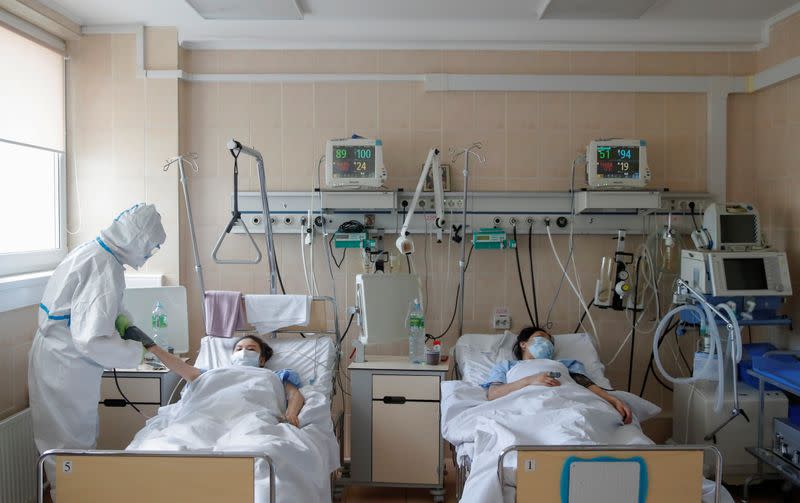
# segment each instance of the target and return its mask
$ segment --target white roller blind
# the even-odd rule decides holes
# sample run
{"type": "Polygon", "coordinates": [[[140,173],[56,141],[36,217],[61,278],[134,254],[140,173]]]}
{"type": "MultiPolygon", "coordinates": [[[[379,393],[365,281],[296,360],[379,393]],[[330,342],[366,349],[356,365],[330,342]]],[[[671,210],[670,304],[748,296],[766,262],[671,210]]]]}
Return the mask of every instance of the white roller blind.
{"type": "Polygon", "coordinates": [[[64,59],[62,55],[0,25],[0,109],[0,139],[61,151],[65,150],[64,139],[65,120],[64,115],[64,59]]]}

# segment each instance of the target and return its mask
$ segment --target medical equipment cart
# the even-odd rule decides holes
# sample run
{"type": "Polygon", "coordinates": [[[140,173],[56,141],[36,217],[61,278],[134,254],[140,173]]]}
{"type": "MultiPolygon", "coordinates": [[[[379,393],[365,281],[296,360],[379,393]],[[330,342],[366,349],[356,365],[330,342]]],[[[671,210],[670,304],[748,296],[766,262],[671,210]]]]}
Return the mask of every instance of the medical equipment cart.
{"type": "Polygon", "coordinates": [[[434,501],[444,501],[444,443],[440,433],[440,387],[448,369],[447,364],[431,365],[410,363],[407,357],[385,356],[369,356],[366,362],[350,364],[352,400],[350,476],[339,480],[344,485],[357,485],[430,488],[434,501]]]}
{"type": "Polygon", "coordinates": [[[116,381],[113,370],[106,370],[102,376],[100,401],[98,405],[99,419],[98,449],[124,449],[143,426],[148,418],[155,416],[160,406],[167,405],[174,390],[180,379],[178,375],[166,369],[156,370],[145,364],[137,369],[116,370],[116,381]],[[128,400],[140,410],[141,414],[123,399],[117,388],[117,383],[128,400]]]}
{"type": "Polygon", "coordinates": [[[788,461],[777,455],[769,447],[765,447],[763,434],[765,425],[764,410],[765,384],[770,384],[787,393],[800,397],[800,388],[796,381],[785,379],[779,374],[757,369],[752,369],[747,372],[758,380],[759,398],[759,405],[757,447],[746,447],[747,451],[758,459],[758,473],[748,478],[744,485],[742,502],[747,503],[749,499],[749,490],[750,486],[769,478],[775,478],[775,475],[763,474],[762,463],[774,468],[785,481],[794,485],[800,487],[800,470],[788,461]]]}

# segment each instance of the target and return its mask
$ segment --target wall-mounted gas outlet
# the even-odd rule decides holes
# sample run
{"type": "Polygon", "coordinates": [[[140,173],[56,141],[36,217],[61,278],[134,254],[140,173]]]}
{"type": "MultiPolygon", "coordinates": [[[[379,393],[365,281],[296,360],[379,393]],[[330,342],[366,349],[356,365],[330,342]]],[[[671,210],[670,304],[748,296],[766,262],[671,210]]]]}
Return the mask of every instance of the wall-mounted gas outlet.
{"type": "Polygon", "coordinates": [[[492,322],[494,330],[495,329],[507,330],[511,328],[511,315],[509,309],[506,307],[500,307],[494,309],[492,322]]]}

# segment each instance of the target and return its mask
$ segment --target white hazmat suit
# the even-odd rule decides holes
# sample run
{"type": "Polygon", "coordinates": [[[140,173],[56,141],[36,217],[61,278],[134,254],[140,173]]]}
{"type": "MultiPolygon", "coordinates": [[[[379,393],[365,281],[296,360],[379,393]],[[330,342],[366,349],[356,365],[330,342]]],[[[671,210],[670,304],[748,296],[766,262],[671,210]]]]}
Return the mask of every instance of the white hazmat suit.
{"type": "MultiPolygon", "coordinates": [[[[135,368],[143,357],[143,348],[139,342],[123,340],[115,329],[115,319],[121,313],[125,284],[123,263],[137,270],[165,240],[166,236],[158,213],[153,205],[139,204],[121,213],[108,228],[101,231],[99,237],[76,248],[58,265],[47,285],[40,306],[37,330],[29,356],[29,391],[36,445],[40,453],[52,448],[89,449],[95,448],[98,431],[98,406],[103,368],[135,368]]],[[[52,459],[45,467],[49,481],[55,482],[54,463],[52,459]]]]}

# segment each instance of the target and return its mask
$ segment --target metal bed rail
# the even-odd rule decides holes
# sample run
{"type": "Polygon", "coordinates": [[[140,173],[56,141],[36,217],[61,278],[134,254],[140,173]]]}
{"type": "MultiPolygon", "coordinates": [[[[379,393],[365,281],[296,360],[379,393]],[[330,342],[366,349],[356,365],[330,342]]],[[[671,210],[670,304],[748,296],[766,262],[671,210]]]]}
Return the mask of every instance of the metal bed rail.
{"type": "Polygon", "coordinates": [[[268,454],[261,452],[228,452],[204,451],[123,451],[52,449],[45,452],[40,456],[37,465],[37,503],[44,503],[44,464],[48,458],[61,455],[66,455],[75,457],[98,456],[125,457],[162,457],[185,458],[252,458],[254,461],[253,465],[255,470],[255,461],[259,459],[264,460],[269,468],[269,503],[276,503],[276,489],[275,470],[273,460],[268,454]]]}
{"type": "Polygon", "coordinates": [[[508,487],[516,488],[516,484],[507,484],[505,480],[504,461],[506,456],[511,452],[540,451],[583,451],[587,452],[600,451],[650,452],[657,451],[701,451],[711,454],[715,460],[715,503],[721,503],[721,488],[723,461],[720,451],[712,445],[588,445],[512,445],[503,450],[498,458],[497,473],[501,488],[508,487]]]}

